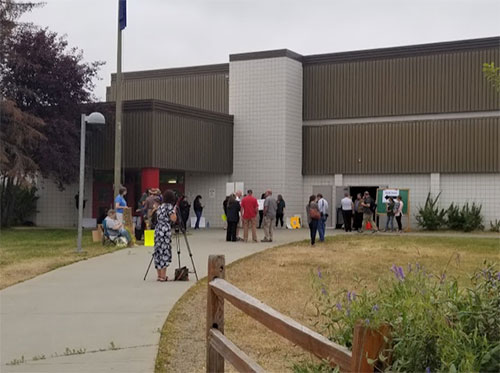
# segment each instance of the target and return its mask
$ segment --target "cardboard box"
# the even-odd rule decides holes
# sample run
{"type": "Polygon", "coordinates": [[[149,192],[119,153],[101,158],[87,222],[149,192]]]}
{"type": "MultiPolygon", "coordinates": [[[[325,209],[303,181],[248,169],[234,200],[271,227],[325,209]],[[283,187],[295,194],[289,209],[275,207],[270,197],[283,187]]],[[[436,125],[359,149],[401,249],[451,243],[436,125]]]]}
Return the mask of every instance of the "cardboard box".
{"type": "Polygon", "coordinates": [[[98,229],[92,231],[92,236],[93,242],[101,242],[103,237],[103,232],[101,227],[98,227],[98,229]]]}

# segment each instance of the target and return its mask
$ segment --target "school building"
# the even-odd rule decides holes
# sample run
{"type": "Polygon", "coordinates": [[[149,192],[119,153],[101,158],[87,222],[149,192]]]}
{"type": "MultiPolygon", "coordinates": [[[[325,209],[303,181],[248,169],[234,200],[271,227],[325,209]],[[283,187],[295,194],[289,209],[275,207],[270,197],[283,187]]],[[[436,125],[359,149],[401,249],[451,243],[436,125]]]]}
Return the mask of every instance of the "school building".
{"type": "MultiPolygon", "coordinates": [[[[286,49],[236,54],[229,55],[229,63],[124,73],[123,82],[122,159],[124,182],[129,191],[127,198],[129,205],[135,206],[146,187],[173,188],[185,193],[191,202],[198,193],[203,197],[204,215],[210,226],[221,226],[222,202],[226,195],[226,182],[241,182],[258,197],[267,189],[283,196],[287,205],[286,216],[304,215],[309,194],[322,192],[332,208],[330,225],[336,223],[336,210],[345,190],[353,194],[369,189],[373,196],[377,188],[410,189],[410,224],[416,228],[415,216],[418,205],[423,205],[429,192],[435,196],[441,192],[440,205],[447,208],[452,203],[475,202],[481,204],[485,225],[500,217],[500,95],[483,77],[482,64],[491,62],[500,67],[500,37],[316,55],[302,55],[286,49]]],[[[109,120],[105,128],[93,134],[87,145],[86,217],[99,218],[113,202],[114,120],[109,120]]],[[[37,224],[45,226],[75,226],[77,214],[74,197],[78,188],[75,184],[62,192],[49,180],[40,181],[37,224]]],[[[109,107],[114,107],[115,79],[113,74],[106,101],[109,107]]]]}

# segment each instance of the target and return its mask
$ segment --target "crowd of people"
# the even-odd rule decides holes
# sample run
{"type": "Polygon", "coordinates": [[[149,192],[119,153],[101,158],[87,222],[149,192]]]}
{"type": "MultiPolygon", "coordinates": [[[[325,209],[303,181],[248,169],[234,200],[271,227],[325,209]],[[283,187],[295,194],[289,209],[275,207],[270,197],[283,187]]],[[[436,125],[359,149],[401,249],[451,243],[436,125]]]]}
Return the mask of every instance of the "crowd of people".
{"type": "Polygon", "coordinates": [[[252,190],[248,190],[247,194],[243,195],[242,191],[237,191],[233,194],[227,196],[223,203],[223,210],[227,225],[226,240],[234,242],[239,241],[248,242],[248,233],[251,229],[253,242],[258,242],[257,233],[257,215],[259,215],[259,222],[258,229],[262,228],[264,232],[264,237],[260,242],[273,242],[273,230],[279,226],[282,228],[286,226],[284,217],[286,204],[281,193],[275,199],[271,189],[261,195],[262,205],[259,209],[259,202],[254,196],[252,190]],[[240,237],[240,228],[243,227],[243,238],[240,237]]]}
{"type": "MultiPolygon", "coordinates": [[[[352,232],[354,230],[361,233],[368,229],[375,233],[379,230],[374,220],[376,208],[375,201],[368,191],[365,191],[363,195],[359,193],[354,201],[347,191],[339,204],[342,212],[343,223],[345,232],[352,232]]],[[[314,245],[316,241],[316,235],[318,232],[320,242],[324,241],[325,229],[326,222],[328,218],[328,203],[320,192],[316,195],[311,195],[306,206],[306,214],[311,236],[311,245],[314,245]]],[[[398,232],[402,232],[402,220],[404,203],[401,195],[397,195],[396,200],[391,196],[387,196],[385,206],[387,217],[384,232],[390,231],[394,233],[394,217],[398,226],[398,232]]]]}
{"type": "MultiPolygon", "coordinates": [[[[172,228],[177,225],[183,230],[187,228],[191,205],[183,194],[176,195],[172,190],[167,190],[162,194],[158,188],[150,188],[140,197],[138,210],[141,220],[141,235],[145,228],[154,230],[154,261],[157,272],[157,280],[161,282],[167,281],[166,270],[172,259],[172,228]]],[[[273,230],[279,226],[283,228],[286,204],[281,194],[274,198],[272,190],[268,190],[261,195],[261,203],[254,197],[252,189],[245,194],[239,191],[226,197],[223,203],[223,207],[226,223],[226,241],[235,242],[239,241],[248,242],[249,231],[251,231],[253,242],[258,242],[257,231],[257,216],[259,216],[258,228],[263,228],[264,236],[261,242],[273,242],[273,230]],[[243,238],[240,237],[240,227],[243,227],[243,238]]],[[[350,233],[354,230],[360,233],[368,229],[377,232],[378,228],[374,221],[375,202],[368,191],[357,195],[355,200],[346,192],[340,203],[345,231],[350,233]]],[[[311,245],[315,245],[317,234],[321,243],[325,240],[326,223],[329,217],[329,202],[319,193],[310,197],[305,209],[310,233],[311,245]]],[[[115,199],[115,208],[108,211],[105,224],[110,234],[117,237],[124,237],[129,243],[131,238],[123,223],[123,209],[128,206],[125,198],[127,191],[126,187],[121,187],[115,199]]],[[[387,219],[384,231],[394,231],[394,217],[398,226],[398,231],[402,231],[403,202],[400,194],[395,200],[391,196],[386,197],[386,207],[387,219]]],[[[197,195],[193,202],[193,208],[196,218],[194,229],[199,229],[203,210],[202,195],[197,195]]]]}

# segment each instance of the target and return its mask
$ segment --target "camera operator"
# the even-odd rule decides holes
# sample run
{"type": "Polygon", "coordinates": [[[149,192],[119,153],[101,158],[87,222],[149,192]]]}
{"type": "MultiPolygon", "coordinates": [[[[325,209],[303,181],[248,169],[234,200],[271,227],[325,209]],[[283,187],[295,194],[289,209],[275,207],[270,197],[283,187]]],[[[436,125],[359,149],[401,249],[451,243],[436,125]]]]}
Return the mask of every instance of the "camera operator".
{"type": "Polygon", "coordinates": [[[159,206],[155,212],[157,219],[157,223],[155,229],[155,250],[153,256],[158,275],[157,280],[161,282],[167,282],[166,269],[171,262],[172,256],[171,248],[172,249],[171,229],[177,220],[176,207],[175,209],[176,201],[175,194],[170,190],[166,190],[163,196],[163,203],[159,206]]]}

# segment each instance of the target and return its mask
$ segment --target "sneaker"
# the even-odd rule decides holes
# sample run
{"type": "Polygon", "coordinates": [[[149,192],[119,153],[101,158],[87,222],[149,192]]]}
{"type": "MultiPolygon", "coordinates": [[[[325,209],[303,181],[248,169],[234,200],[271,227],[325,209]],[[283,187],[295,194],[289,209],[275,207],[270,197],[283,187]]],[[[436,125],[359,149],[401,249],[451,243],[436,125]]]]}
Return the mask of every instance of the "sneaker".
{"type": "Polygon", "coordinates": [[[265,238],[260,241],[262,242],[270,242],[272,241],[266,238],[265,238]]]}

